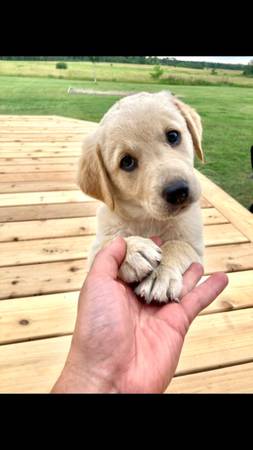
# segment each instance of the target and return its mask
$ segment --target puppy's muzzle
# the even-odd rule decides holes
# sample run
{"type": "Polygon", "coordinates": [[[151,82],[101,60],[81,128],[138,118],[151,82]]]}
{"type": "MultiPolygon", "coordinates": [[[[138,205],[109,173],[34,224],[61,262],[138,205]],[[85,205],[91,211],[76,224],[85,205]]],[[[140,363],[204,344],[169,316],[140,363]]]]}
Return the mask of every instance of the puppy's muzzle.
{"type": "Polygon", "coordinates": [[[189,196],[189,187],[186,181],[182,180],[177,180],[170,184],[165,187],[162,193],[162,195],[165,200],[168,204],[175,205],[181,205],[186,202],[189,196]]]}

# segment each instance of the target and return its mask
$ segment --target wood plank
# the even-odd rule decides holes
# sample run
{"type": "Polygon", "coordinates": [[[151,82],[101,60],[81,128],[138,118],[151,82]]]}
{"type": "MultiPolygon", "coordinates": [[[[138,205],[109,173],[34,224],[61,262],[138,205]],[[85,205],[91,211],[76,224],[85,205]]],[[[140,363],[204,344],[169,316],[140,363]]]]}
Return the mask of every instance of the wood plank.
{"type": "MultiPolygon", "coordinates": [[[[253,270],[246,270],[248,271],[234,272],[228,273],[229,283],[225,290],[217,297],[215,301],[210,304],[201,314],[206,314],[239,309],[242,308],[253,308],[253,270]]],[[[208,277],[203,277],[201,281],[202,282],[208,277]]]]}
{"type": "Polygon", "coordinates": [[[54,119],[53,121],[49,120],[41,120],[43,119],[36,120],[37,115],[33,117],[35,118],[29,122],[29,124],[25,121],[12,121],[8,120],[4,121],[1,120],[2,126],[7,130],[11,129],[12,130],[16,130],[14,129],[21,130],[25,129],[28,131],[31,129],[39,130],[37,129],[52,129],[56,128],[61,130],[63,124],[66,129],[78,129],[82,130],[85,127],[89,126],[96,125],[96,123],[87,121],[80,120],[76,123],[75,119],[63,120],[58,120],[54,119]]]}
{"type": "Polygon", "coordinates": [[[0,222],[26,221],[31,220],[40,220],[47,219],[60,218],[88,216],[95,216],[98,205],[99,207],[100,202],[91,201],[91,202],[49,204],[16,206],[5,207],[3,208],[0,207],[0,222]]]}
{"type": "Polygon", "coordinates": [[[204,262],[205,274],[209,274],[217,271],[234,272],[251,269],[253,268],[253,243],[244,243],[240,244],[230,245],[226,245],[211,247],[206,247],[204,257],[204,262]]]}
{"type": "MultiPolygon", "coordinates": [[[[72,122],[67,122],[55,123],[49,122],[35,121],[28,124],[20,122],[13,123],[7,122],[2,124],[3,129],[4,127],[5,132],[16,132],[24,131],[28,132],[33,131],[33,132],[44,131],[55,131],[53,130],[61,131],[64,125],[64,131],[68,130],[72,132],[76,130],[81,132],[85,129],[87,129],[87,124],[82,122],[78,123],[72,122]]],[[[92,122],[91,125],[88,122],[88,128],[93,126],[92,122]]]]}
{"type": "Polygon", "coordinates": [[[20,157],[16,158],[12,157],[3,158],[0,152],[0,171],[3,166],[8,166],[27,165],[31,164],[32,165],[39,163],[40,165],[47,164],[68,164],[72,165],[77,163],[78,159],[78,157],[70,157],[62,156],[61,154],[53,157],[45,157],[39,156],[29,157],[23,158],[25,157],[20,157]]]}
{"type": "MultiPolygon", "coordinates": [[[[1,253],[2,259],[0,263],[1,266],[38,263],[72,259],[80,259],[86,257],[93,238],[89,236],[80,236],[76,237],[69,237],[49,239],[40,239],[31,241],[9,242],[3,242],[1,245],[1,253]]],[[[205,275],[219,270],[230,272],[251,269],[253,264],[253,243],[209,247],[205,249],[205,275]]]]}
{"type": "Polygon", "coordinates": [[[64,126],[64,131],[77,131],[82,132],[82,131],[92,127],[92,123],[84,124],[86,123],[80,122],[79,124],[71,121],[68,123],[55,123],[40,121],[35,122],[30,122],[29,125],[25,123],[19,122],[14,123],[6,122],[4,125],[2,122],[2,126],[6,132],[18,132],[16,133],[27,131],[25,132],[51,131],[62,131],[62,126],[64,126]]]}
{"type": "Polygon", "coordinates": [[[41,239],[29,241],[11,242],[5,242],[1,243],[1,254],[0,267],[7,266],[12,266],[38,263],[69,260],[86,258],[90,247],[94,239],[94,236],[82,236],[78,237],[69,237],[49,239],[41,239]]]}
{"type": "Polygon", "coordinates": [[[71,124],[73,123],[82,125],[83,124],[96,124],[96,122],[91,122],[86,120],[69,117],[65,116],[47,115],[40,115],[42,116],[36,115],[29,115],[31,116],[25,115],[17,115],[13,116],[9,115],[3,115],[0,117],[4,118],[0,121],[5,121],[5,117],[8,122],[9,123],[18,122],[21,118],[23,124],[26,123],[30,125],[30,123],[35,123],[37,120],[41,125],[41,123],[45,123],[47,122],[53,124],[59,123],[66,124],[71,124]]]}
{"type": "Polygon", "coordinates": [[[43,126],[51,126],[54,128],[56,125],[61,126],[71,126],[89,128],[98,126],[97,122],[88,121],[80,119],[76,119],[68,117],[58,116],[38,116],[40,115],[32,116],[22,116],[24,115],[19,116],[1,115],[0,117],[1,126],[10,125],[14,126],[18,125],[26,127],[30,130],[30,127],[43,126]]]}
{"type": "Polygon", "coordinates": [[[4,165],[0,166],[0,174],[4,174],[11,173],[20,172],[24,173],[29,172],[56,172],[73,171],[73,172],[77,170],[77,163],[63,164],[59,163],[49,164],[51,165],[37,163],[39,164],[17,165],[4,165]]]}
{"type": "Polygon", "coordinates": [[[0,268],[1,289],[0,290],[0,299],[17,298],[27,296],[34,296],[51,293],[74,291],[80,289],[85,279],[87,271],[87,262],[86,258],[81,260],[74,260],[48,263],[14,266],[0,268]]]}
{"type": "Polygon", "coordinates": [[[23,123],[33,123],[37,121],[42,122],[49,122],[54,123],[58,121],[65,119],[65,117],[61,116],[57,117],[52,115],[27,115],[3,114],[5,115],[0,115],[0,122],[2,123],[6,122],[7,123],[18,123],[16,122],[23,123]]]}
{"type": "Polygon", "coordinates": [[[251,213],[228,194],[201,173],[197,172],[197,174],[202,186],[203,195],[208,198],[212,200],[212,205],[218,210],[235,226],[246,236],[247,236],[249,240],[253,241],[253,214],[251,213]]]}
{"type": "Polygon", "coordinates": [[[21,150],[21,149],[25,151],[30,150],[30,151],[43,150],[52,150],[61,149],[59,150],[66,149],[77,150],[77,148],[76,143],[72,143],[71,141],[65,142],[59,142],[55,141],[51,142],[44,142],[42,137],[41,141],[34,142],[30,141],[29,142],[25,142],[19,139],[15,139],[15,135],[12,142],[8,142],[0,143],[0,148],[1,154],[3,150],[4,151],[8,152],[9,151],[11,152],[15,150],[16,151],[21,150]]]}
{"type": "Polygon", "coordinates": [[[65,116],[51,115],[1,115],[0,121],[3,122],[7,121],[7,123],[19,122],[23,124],[26,123],[33,123],[37,121],[40,123],[47,122],[52,124],[59,123],[64,123],[91,124],[95,124],[97,123],[93,121],[91,122],[86,120],[69,117],[65,116]]]}
{"type": "MultiPolygon", "coordinates": [[[[83,134],[83,129],[80,131],[73,130],[72,128],[65,130],[65,125],[61,126],[63,127],[55,128],[55,127],[48,131],[41,129],[34,128],[32,129],[25,129],[15,132],[15,138],[20,139],[24,141],[29,140],[34,140],[43,138],[43,140],[52,139],[57,140],[70,139],[74,141],[78,138],[82,138],[83,134]]],[[[4,127],[2,127],[1,136],[1,141],[13,141],[13,131],[5,131],[4,127]]]]}
{"type": "Polygon", "coordinates": [[[71,157],[76,158],[80,157],[81,153],[81,145],[79,149],[76,145],[74,148],[67,148],[64,146],[57,145],[50,149],[47,145],[45,149],[39,148],[37,144],[37,146],[28,150],[27,146],[20,146],[11,150],[6,151],[0,148],[0,159],[7,158],[17,158],[15,159],[24,158],[43,158],[47,157],[49,158],[60,157],[58,158],[65,157],[71,157]],[[62,148],[59,147],[64,147],[64,151],[62,148]]]}
{"type": "Polygon", "coordinates": [[[77,190],[77,184],[72,182],[66,181],[61,181],[57,180],[58,181],[36,181],[28,182],[30,181],[21,182],[11,181],[13,182],[1,183],[0,181],[0,193],[14,193],[23,192],[23,193],[27,192],[56,191],[77,190]]]}
{"type": "Polygon", "coordinates": [[[206,197],[202,196],[200,201],[201,203],[201,207],[204,208],[211,208],[212,206],[212,204],[208,201],[206,197]]]}
{"type": "Polygon", "coordinates": [[[54,219],[34,221],[12,222],[0,223],[0,242],[18,241],[45,238],[64,237],[62,236],[94,235],[96,231],[96,217],[80,217],[78,218],[74,218],[54,219]]]}
{"type": "Polygon", "coordinates": [[[6,130],[10,129],[14,129],[17,127],[18,130],[25,130],[28,132],[31,130],[37,131],[47,129],[51,130],[56,128],[57,129],[62,130],[62,127],[72,130],[75,129],[79,129],[96,127],[98,125],[96,122],[92,122],[81,120],[76,121],[75,119],[65,119],[58,118],[60,119],[47,120],[37,117],[39,116],[34,116],[33,120],[25,120],[21,121],[17,120],[13,121],[11,120],[1,121],[2,127],[6,130]]]}
{"type": "MultiPolygon", "coordinates": [[[[60,143],[65,142],[69,142],[76,143],[76,145],[81,145],[81,143],[84,137],[85,137],[84,133],[77,134],[73,135],[65,135],[62,133],[57,136],[53,134],[47,136],[43,136],[43,138],[41,134],[39,134],[36,136],[28,135],[24,136],[16,135],[15,138],[15,142],[21,141],[26,142],[41,142],[42,138],[44,142],[58,142],[60,143]]],[[[0,137],[0,141],[2,144],[8,142],[12,142],[13,140],[13,134],[11,137],[11,135],[8,137],[0,137]]]]}
{"type": "Polygon", "coordinates": [[[73,292],[46,295],[34,297],[26,297],[21,299],[9,300],[4,300],[0,302],[0,344],[22,341],[38,338],[52,337],[65,334],[69,334],[73,332],[74,328],[77,310],[77,303],[79,295],[79,291],[73,292]]]}
{"type": "Polygon", "coordinates": [[[61,337],[15,344],[5,345],[0,348],[0,393],[40,393],[49,392],[59,375],[64,365],[71,341],[71,336],[61,337]]]}
{"type": "Polygon", "coordinates": [[[205,225],[220,224],[225,223],[229,223],[228,219],[224,216],[217,210],[214,208],[203,208],[202,206],[202,214],[204,226],[205,225]]]}
{"type": "Polygon", "coordinates": [[[89,123],[82,122],[76,123],[73,121],[68,122],[64,121],[54,122],[47,122],[39,120],[38,121],[34,120],[28,124],[24,122],[22,123],[12,123],[10,122],[2,123],[2,127],[6,135],[10,132],[16,131],[18,133],[22,132],[27,134],[31,133],[46,132],[50,132],[56,130],[56,131],[66,133],[67,131],[72,132],[76,130],[81,132],[85,129],[93,128],[97,126],[97,124],[94,125],[89,123]]]}
{"type": "Polygon", "coordinates": [[[42,137],[41,141],[34,142],[30,141],[28,142],[24,142],[19,139],[15,140],[15,135],[13,141],[9,142],[0,143],[0,152],[11,152],[20,150],[25,151],[31,151],[54,150],[58,149],[62,151],[63,150],[78,150],[76,144],[70,141],[66,142],[59,142],[55,141],[51,142],[44,142],[42,137]]]}
{"type": "Polygon", "coordinates": [[[6,182],[12,183],[33,181],[36,182],[44,182],[51,181],[49,182],[66,181],[71,181],[76,184],[76,177],[77,179],[76,173],[70,172],[33,172],[27,173],[17,173],[15,174],[11,173],[5,174],[1,174],[0,180],[0,193],[1,191],[1,187],[5,181],[6,182]]]}
{"type": "MultiPolygon", "coordinates": [[[[48,138],[56,137],[57,138],[61,137],[72,138],[78,137],[83,135],[83,129],[77,128],[73,129],[72,127],[65,128],[65,125],[59,127],[54,127],[50,128],[44,127],[45,128],[37,127],[36,128],[32,127],[19,129],[15,128],[15,137],[21,138],[24,140],[28,138],[39,138],[43,137],[48,138]]],[[[5,138],[9,140],[13,140],[13,129],[6,130],[6,128],[2,126],[1,135],[3,141],[5,138]]]]}
{"type": "Polygon", "coordinates": [[[216,393],[253,393],[253,362],[241,364],[220,369],[196,373],[183,376],[174,377],[166,391],[166,393],[209,393],[207,394],[216,393]]]}
{"type": "Polygon", "coordinates": [[[214,246],[225,244],[233,244],[245,242],[248,242],[248,239],[230,223],[226,224],[222,224],[208,225],[204,227],[204,240],[205,246],[214,246]]]}
{"type": "Polygon", "coordinates": [[[28,193],[0,194],[0,207],[7,206],[29,205],[40,204],[58,203],[81,202],[87,202],[94,201],[92,198],[84,194],[79,189],[74,191],[66,191],[36,192],[28,193]]]}
{"type": "Polygon", "coordinates": [[[217,368],[249,361],[253,359],[253,349],[252,342],[253,332],[252,328],[253,314],[253,308],[234,311],[198,316],[192,324],[187,334],[177,369],[176,374],[183,374],[187,373],[206,370],[212,368],[217,368]]]}
{"type": "Polygon", "coordinates": [[[80,129],[88,127],[97,126],[97,122],[92,122],[80,119],[69,118],[61,117],[56,118],[51,116],[52,117],[50,120],[46,117],[33,116],[33,118],[27,119],[22,116],[18,119],[18,118],[14,119],[10,118],[3,119],[3,115],[1,115],[1,121],[0,119],[1,125],[5,128],[9,128],[7,127],[13,128],[17,127],[20,129],[25,129],[28,131],[31,129],[43,129],[44,127],[53,128],[57,128],[62,129],[62,126],[72,129],[78,128],[80,129]]]}

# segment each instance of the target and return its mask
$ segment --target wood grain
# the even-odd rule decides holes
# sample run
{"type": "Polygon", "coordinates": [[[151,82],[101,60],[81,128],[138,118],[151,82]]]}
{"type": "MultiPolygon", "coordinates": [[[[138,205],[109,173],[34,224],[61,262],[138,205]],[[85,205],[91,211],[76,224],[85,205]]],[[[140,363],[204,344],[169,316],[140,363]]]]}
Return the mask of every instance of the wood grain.
{"type": "Polygon", "coordinates": [[[208,247],[205,249],[204,260],[205,273],[208,274],[218,271],[233,272],[252,269],[253,263],[253,243],[243,243],[241,244],[223,245],[212,247],[208,247]]]}
{"type": "Polygon", "coordinates": [[[252,330],[253,312],[253,308],[215,314],[204,315],[198,316],[192,324],[187,334],[176,372],[176,374],[183,374],[195,371],[201,371],[212,368],[218,368],[227,365],[231,365],[251,360],[253,361],[252,330]]]}
{"type": "Polygon", "coordinates": [[[212,208],[203,208],[202,206],[202,214],[204,226],[205,225],[220,224],[225,223],[229,223],[228,219],[217,210],[218,209],[212,208]]]}
{"type": "Polygon", "coordinates": [[[44,238],[51,238],[68,236],[89,235],[94,235],[96,231],[96,217],[81,217],[79,218],[75,218],[53,219],[34,221],[14,222],[0,223],[0,242],[28,240],[44,238]]]}
{"type": "Polygon", "coordinates": [[[25,297],[21,299],[0,301],[0,344],[4,344],[8,343],[55,336],[73,333],[77,310],[77,303],[79,295],[79,291],[73,292],[65,292],[57,294],[45,295],[34,297],[25,297]]]}
{"type": "Polygon", "coordinates": [[[77,187],[76,183],[71,182],[67,181],[59,181],[61,180],[53,181],[35,181],[28,182],[30,181],[22,182],[13,182],[15,181],[5,183],[3,182],[0,183],[0,193],[18,193],[22,192],[25,193],[29,192],[58,191],[75,190],[76,192],[77,187]]]}
{"type": "Polygon", "coordinates": [[[1,154],[0,161],[0,172],[3,166],[21,166],[20,169],[22,172],[22,166],[25,165],[30,165],[34,166],[34,164],[46,165],[51,164],[74,164],[78,161],[78,157],[68,157],[60,155],[58,155],[54,157],[43,157],[39,156],[33,157],[20,157],[16,158],[12,157],[6,157],[4,158],[1,154]]]}
{"type": "Polygon", "coordinates": [[[253,386],[252,382],[253,378],[253,362],[241,364],[233,366],[225,367],[225,368],[196,373],[183,376],[174,377],[171,383],[165,393],[209,393],[207,394],[216,393],[253,393],[253,386]]]}
{"type": "Polygon", "coordinates": [[[11,206],[9,207],[0,208],[0,222],[14,222],[34,220],[38,220],[58,218],[77,217],[84,217],[94,216],[96,213],[98,205],[98,202],[91,201],[91,202],[58,203],[34,205],[11,206]]]}
{"type": "Polygon", "coordinates": [[[71,336],[64,336],[55,338],[8,345],[1,346],[0,351],[0,393],[42,393],[50,392],[64,365],[67,353],[70,347],[71,340],[71,336]]]}
{"type": "Polygon", "coordinates": [[[37,163],[33,164],[29,164],[25,165],[26,164],[18,165],[4,165],[0,166],[0,175],[3,174],[11,173],[15,174],[17,172],[27,173],[28,172],[63,172],[67,171],[68,172],[72,170],[73,172],[77,172],[77,163],[62,164],[61,162],[57,162],[59,163],[45,164],[37,163]]]}
{"type": "Polygon", "coordinates": [[[0,194],[0,207],[7,206],[29,205],[40,204],[60,203],[79,202],[87,202],[94,201],[92,198],[84,194],[79,190],[74,191],[63,191],[41,192],[24,193],[4,194],[0,194]]]}
{"type": "Polygon", "coordinates": [[[85,258],[87,257],[88,251],[94,238],[91,236],[83,236],[79,237],[73,236],[75,237],[69,237],[49,239],[38,239],[30,241],[10,242],[5,242],[1,243],[1,254],[0,267],[7,266],[13,266],[46,262],[61,261],[85,258]]]}
{"type": "Polygon", "coordinates": [[[246,236],[247,236],[249,240],[253,241],[253,215],[245,208],[241,205],[218,186],[202,174],[198,172],[198,176],[202,186],[203,195],[212,201],[212,205],[219,211],[235,226],[246,236]]]}
{"type": "Polygon", "coordinates": [[[0,290],[0,299],[18,298],[26,296],[35,296],[49,293],[66,292],[80,289],[86,277],[87,269],[87,260],[75,260],[45,263],[24,265],[4,267],[0,268],[1,289],[0,290]]]}
{"type": "Polygon", "coordinates": [[[6,182],[13,183],[24,182],[28,182],[30,181],[35,182],[34,188],[34,192],[36,192],[36,184],[40,182],[45,183],[47,182],[70,181],[76,184],[76,174],[69,172],[42,172],[40,173],[32,172],[30,173],[17,173],[15,174],[11,173],[5,174],[1,174],[0,180],[0,192],[2,192],[1,187],[6,182]]]}

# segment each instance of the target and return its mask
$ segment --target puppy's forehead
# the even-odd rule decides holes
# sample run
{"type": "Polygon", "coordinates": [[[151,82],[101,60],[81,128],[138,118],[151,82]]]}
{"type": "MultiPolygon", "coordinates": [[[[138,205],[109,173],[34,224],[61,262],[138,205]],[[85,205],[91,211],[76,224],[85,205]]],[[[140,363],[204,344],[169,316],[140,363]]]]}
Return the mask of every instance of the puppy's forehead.
{"type": "Polygon", "coordinates": [[[100,123],[105,129],[107,135],[111,133],[121,134],[122,138],[126,134],[132,133],[137,134],[139,129],[139,133],[150,135],[156,129],[162,129],[170,124],[174,125],[184,126],[185,122],[180,112],[174,103],[172,95],[167,92],[154,93],[156,94],[142,93],[126,97],[115,104],[113,106],[105,115],[100,123]]]}

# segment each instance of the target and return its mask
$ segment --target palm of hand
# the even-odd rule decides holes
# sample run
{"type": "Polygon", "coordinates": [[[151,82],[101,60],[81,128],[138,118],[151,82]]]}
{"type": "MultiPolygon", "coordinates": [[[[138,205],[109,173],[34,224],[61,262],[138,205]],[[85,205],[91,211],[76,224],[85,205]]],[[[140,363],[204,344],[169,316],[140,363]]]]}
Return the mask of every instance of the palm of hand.
{"type": "Polygon", "coordinates": [[[115,372],[115,382],[117,391],[124,392],[162,392],[167,386],[175,371],[189,322],[182,306],[174,303],[164,306],[157,306],[142,304],[129,286],[118,280],[104,278],[93,280],[91,276],[85,288],[85,295],[90,298],[89,303],[83,305],[84,310],[80,316],[87,318],[82,325],[82,341],[86,343],[86,348],[82,349],[84,355],[88,350],[87,360],[92,361],[92,367],[99,367],[101,373],[110,373],[115,372]],[[87,331],[86,323],[92,323],[93,327],[87,331]],[[96,352],[91,351],[96,348],[96,352]]]}
{"type": "Polygon", "coordinates": [[[65,373],[65,386],[76,391],[88,392],[163,392],[174,375],[179,358],[185,335],[189,326],[198,313],[210,304],[225,287],[228,282],[227,276],[222,273],[213,274],[203,283],[196,287],[197,283],[203,274],[203,267],[199,264],[194,263],[186,272],[183,277],[183,294],[180,304],[171,303],[164,306],[145,305],[140,302],[130,287],[117,279],[118,268],[124,257],[125,247],[123,239],[118,239],[98,254],[80,293],[77,320],[70,352],[65,373]]]}

